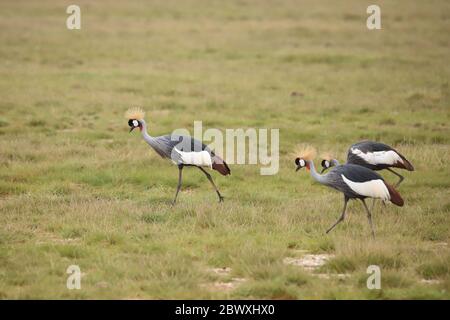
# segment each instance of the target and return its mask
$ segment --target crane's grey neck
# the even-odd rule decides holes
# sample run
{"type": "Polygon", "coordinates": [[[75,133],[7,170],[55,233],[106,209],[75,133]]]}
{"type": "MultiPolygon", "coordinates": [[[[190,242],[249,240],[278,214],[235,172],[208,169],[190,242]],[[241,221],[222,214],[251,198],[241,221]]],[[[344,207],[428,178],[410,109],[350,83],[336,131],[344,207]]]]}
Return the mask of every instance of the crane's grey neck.
{"type": "Polygon", "coordinates": [[[313,178],[318,182],[322,184],[326,184],[327,178],[326,180],[326,175],[321,175],[316,171],[315,166],[312,160],[308,160],[307,162],[309,165],[310,169],[310,173],[313,178]]]}
{"type": "Polygon", "coordinates": [[[144,119],[143,119],[141,120],[140,120],[142,127],[141,133],[145,141],[151,146],[153,146],[155,142],[155,139],[151,136],[149,135],[147,131],[147,127],[146,123],[144,119]]]}
{"type": "Polygon", "coordinates": [[[162,157],[169,157],[164,147],[159,140],[158,137],[156,138],[148,134],[147,130],[147,126],[145,120],[141,119],[141,124],[142,128],[141,133],[143,137],[143,138],[151,148],[155,151],[162,157]]]}

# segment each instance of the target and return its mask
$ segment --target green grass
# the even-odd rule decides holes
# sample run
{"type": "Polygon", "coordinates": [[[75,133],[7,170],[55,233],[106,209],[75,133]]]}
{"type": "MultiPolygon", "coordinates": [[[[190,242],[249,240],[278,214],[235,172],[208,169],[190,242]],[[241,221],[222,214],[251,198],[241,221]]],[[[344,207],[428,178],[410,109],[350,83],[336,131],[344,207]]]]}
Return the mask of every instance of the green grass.
{"type": "MultiPolygon", "coordinates": [[[[63,1],[20,2],[3,0],[0,6],[0,254],[0,298],[164,298],[405,299],[449,299],[450,173],[449,3],[445,1],[380,1],[383,30],[370,32],[365,27],[367,2],[361,1],[202,1],[103,2],[78,1],[82,12],[82,30],[70,31],[65,28],[65,9],[71,3],[63,1]],[[280,172],[274,176],[259,176],[259,166],[233,165],[231,177],[214,176],[226,200],[220,205],[206,178],[197,170],[185,170],[185,183],[175,208],[169,204],[174,194],[178,175],[176,168],[156,155],[136,133],[130,135],[123,114],[130,105],[146,108],[150,132],[155,135],[166,134],[177,128],[193,128],[194,120],[203,120],[203,128],[280,128],[280,172]],[[315,183],[305,172],[295,173],[291,151],[298,143],[308,143],[343,158],[349,145],[361,139],[377,139],[397,147],[414,165],[417,171],[408,173],[400,191],[405,199],[404,208],[377,205],[374,217],[377,239],[372,241],[362,205],[351,202],[348,219],[327,236],[323,232],[337,219],[343,206],[341,195],[315,183]],[[335,255],[319,272],[351,274],[347,279],[321,278],[294,266],[282,264],[285,257],[298,257],[300,250],[335,255]],[[382,290],[368,291],[366,269],[371,263],[382,267],[382,290]],[[82,271],[81,291],[66,289],[66,268],[75,263],[82,271]],[[213,289],[212,283],[240,278],[246,280],[232,290],[213,289]],[[208,272],[209,268],[230,267],[232,272],[224,277],[208,272]],[[423,283],[423,279],[440,281],[423,283]]],[[[392,183],[397,178],[383,173],[392,183]]]]}

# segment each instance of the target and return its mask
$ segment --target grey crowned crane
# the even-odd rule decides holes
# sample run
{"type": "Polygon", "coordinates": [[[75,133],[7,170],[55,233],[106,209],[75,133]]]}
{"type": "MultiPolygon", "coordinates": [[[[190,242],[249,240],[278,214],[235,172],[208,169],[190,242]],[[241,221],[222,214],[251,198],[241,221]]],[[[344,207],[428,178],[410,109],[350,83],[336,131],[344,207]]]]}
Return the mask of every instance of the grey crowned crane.
{"type": "Polygon", "coordinates": [[[344,207],[340,217],[325,233],[329,233],[334,227],[345,219],[347,204],[350,199],[359,199],[364,204],[373,238],[375,234],[372,222],[371,213],[365,202],[365,198],[376,198],[391,202],[398,206],[403,206],[404,202],[400,194],[377,173],[363,166],[352,164],[347,164],[335,166],[327,173],[323,175],[319,174],[316,170],[313,161],[315,154],[314,149],[309,148],[302,152],[300,156],[295,159],[295,164],[297,165],[296,172],[305,166],[310,172],[312,177],[318,182],[329,187],[336,189],[344,194],[344,207]]]}
{"type": "Polygon", "coordinates": [[[222,202],[224,198],[221,194],[214,182],[211,176],[203,167],[207,167],[217,171],[225,176],[232,174],[225,161],[218,156],[204,144],[199,141],[188,136],[174,135],[167,135],[154,137],[149,135],[147,131],[147,125],[144,119],[144,112],[139,108],[132,108],[127,111],[126,115],[130,129],[130,134],[135,128],[139,129],[144,140],[162,157],[171,160],[179,168],[179,176],[178,183],[173,203],[176,203],[177,197],[182,185],[182,171],[184,167],[189,166],[198,168],[204,173],[214,188],[219,198],[219,202],[222,202]]]}
{"type": "MultiPolygon", "coordinates": [[[[404,179],[403,176],[391,169],[392,168],[398,168],[410,171],[414,171],[414,168],[410,162],[401,154],[393,148],[385,144],[371,141],[361,141],[351,146],[348,151],[347,158],[347,164],[355,164],[360,165],[375,171],[386,169],[400,178],[394,187],[398,187],[404,179]]],[[[335,159],[324,159],[322,162],[323,172],[333,166],[339,165],[339,162],[335,159]]]]}

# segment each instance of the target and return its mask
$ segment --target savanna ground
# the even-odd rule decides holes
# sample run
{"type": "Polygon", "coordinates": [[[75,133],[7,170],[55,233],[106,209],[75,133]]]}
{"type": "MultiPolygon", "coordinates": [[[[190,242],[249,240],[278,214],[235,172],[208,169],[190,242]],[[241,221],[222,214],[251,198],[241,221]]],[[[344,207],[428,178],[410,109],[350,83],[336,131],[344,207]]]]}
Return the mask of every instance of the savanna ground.
{"type": "MultiPolygon", "coordinates": [[[[446,1],[376,1],[381,7],[383,30],[369,31],[366,27],[366,8],[374,1],[124,1],[0,1],[0,298],[267,298],[298,299],[387,298],[450,298],[450,253],[448,249],[450,220],[450,114],[449,61],[450,3],[446,1]],[[280,128],[280,172],[273,176],[260,176],[258,166],[233,165],[231,177],[213,176],[227,200],[220,205],[206,178],[196,169],[185,170],[185,182],[176,207],[170,206],[178,178],[177,168],[157,156],[143,141],[137,132],[129,134],[124,112],[130,105],[146,108],[150,134],[167,134],[178,128],[192,129],[194,120],[203,120],[203,128],[280,128]],[[373,241],[361,203],[350,203],[348,219],[328,235],[323,234],[342,211],[342,195],[313,182],[304,170],[296,173],[291,152],[298,143],[310,143],[322,151],[331,151],[343,162],[348,145],[365,138],[379,140],[397,147],[415,166],[416,172],[405,172],[406,179],[399,189],[405,199],[404,208],[377,205],[374,217],[377,238],[373,241]],[[332,255],[330,260],[314,272],[282,262],[287,258],[299,258],[306,253],[332,255]],[[74,2],[81,6],[82,30],[66,30],[66,7],[74,2]],[[66,289],[66,268],[75,263],[82,271],[81,291],[66,289]],[[366,268],[373,263],[382,270],[381,290],[366,289],[366,268]],[[313,274],[350,274],[345,277],[319,277],[313,274]],[[223,274],[211,272],[211,268],[231,268],[223,274]]],[[[397,177],[384,172],[385,179],[395,183],[397,177]]]]}

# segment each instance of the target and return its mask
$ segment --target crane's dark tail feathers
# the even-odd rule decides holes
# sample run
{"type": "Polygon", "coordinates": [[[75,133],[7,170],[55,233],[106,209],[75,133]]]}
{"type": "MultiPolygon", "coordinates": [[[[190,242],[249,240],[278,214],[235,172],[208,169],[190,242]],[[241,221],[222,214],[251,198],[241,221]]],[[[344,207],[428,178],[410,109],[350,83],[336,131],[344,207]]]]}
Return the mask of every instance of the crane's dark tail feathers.
{"type": "Polygon", "coordinates": [[[385,183],[390,195],[390,201],[396,205],[401,207],[402,206],[404,205],[404,201],[398,191],[395,190],[393,186],[392,186],[387,183],[385,183]]]}
{"type": "Polygon", "coordinates": [[[212,159],[212,168],[220,173],[225,176],[231,174],[231,171],[225,161],[216,155],[214,155],[212,159]]]}
{"type": "Polygon", "coordinates": [[[412,164],[403,156],[399,154],[403,161],[403,163],[398,162],[396,163],[396,167],[397,167],[408,170],[409,171],[414,171],[414,168],[412,164]]]}

